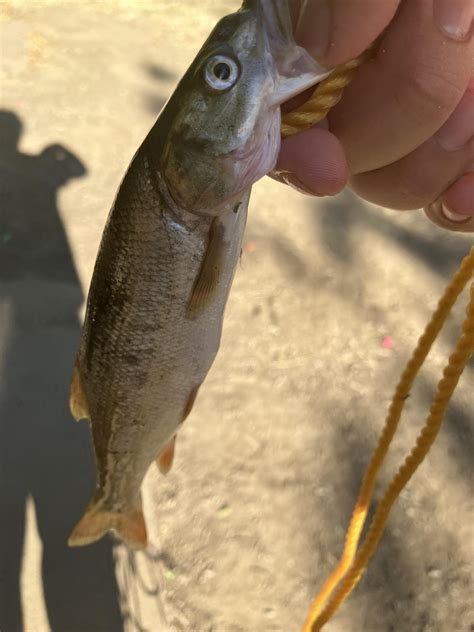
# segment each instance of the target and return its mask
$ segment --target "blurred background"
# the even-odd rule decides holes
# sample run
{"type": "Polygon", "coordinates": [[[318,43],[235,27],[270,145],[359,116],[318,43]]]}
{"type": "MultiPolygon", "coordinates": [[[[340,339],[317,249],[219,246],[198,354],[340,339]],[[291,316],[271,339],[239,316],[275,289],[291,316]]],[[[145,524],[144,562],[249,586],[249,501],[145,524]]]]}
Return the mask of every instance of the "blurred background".
{"type": "MultiPolygon", "coordinates": [[[[152,541],[147,553],[133,553],[110,538],[85,549],[67,549],[66,538],[89,497],[94,480],[88,425],[73,422],[67,407],[67,391],[90,279],[104,222],[124,170],[178,80],[218,18],[239,6],[238,0],[11,1],[0,2],[0,630],[4,632],[214,632],[297,632],[315,593],[338,558],[363,471],[378,436],[398,377],[443,289],[472,242],[471,236],[448,233],[430,224],[421,213],[394,213],[363,203],[348,191],[335,198],[311,199],[266,178],[254,187],[242,259],[228,306],[221,352],[178,439],[175,466],[165,479],[152,470],[145,482],[146,510],[152,541]]],[[[357,591],[327,628],[331,632],[449,632],[474,630],[472,594],[473,528],[473,365],[464,372],[437,444],[396,505],[378,551],[357,591]]],[[[460,326],[465,296],[435,347],[411,397],[382,480],[386,482],[415,439],[460,326]]]]}

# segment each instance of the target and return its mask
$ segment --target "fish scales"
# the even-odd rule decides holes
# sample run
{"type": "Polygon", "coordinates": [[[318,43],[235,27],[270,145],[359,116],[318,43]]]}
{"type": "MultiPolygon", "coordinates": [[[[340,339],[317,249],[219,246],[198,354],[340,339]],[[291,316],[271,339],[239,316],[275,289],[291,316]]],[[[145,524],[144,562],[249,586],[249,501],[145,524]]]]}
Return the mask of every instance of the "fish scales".
{"type": "MultiPolygon", "coordinates": [[[[93,328],[86,329],[79,356],[79,365],[93,422],[92,429],[98,462],[99,488],[106,491],[105,509],[121,509],[123,499],[136,492],[150,463],[156,456],[156,433],[162,443],[170,438],[177,425],[181,422],[187,399],[194,388],[202,382],[217,352],[220,336],[220,324],[225,301],[218,301],[205,313],[194,319],[185,318],[187,303],[207,245],[210,217],[184,218],[172,214],[152,184],[146,157],[140,151],[122,184],[109,220],[101,247],[88,307],[93,328]],[[141,467],[136,467],[136,454],[140,455],[141,467]]],[[[241,237],[245,224],[246,208],[240,207],[240,229],[235,233],[229,268],[233,270],[239,254],[241,237]]],[[[227,295],[232,278],[228,275],[222,282],[219,292],[227,295]]]]}

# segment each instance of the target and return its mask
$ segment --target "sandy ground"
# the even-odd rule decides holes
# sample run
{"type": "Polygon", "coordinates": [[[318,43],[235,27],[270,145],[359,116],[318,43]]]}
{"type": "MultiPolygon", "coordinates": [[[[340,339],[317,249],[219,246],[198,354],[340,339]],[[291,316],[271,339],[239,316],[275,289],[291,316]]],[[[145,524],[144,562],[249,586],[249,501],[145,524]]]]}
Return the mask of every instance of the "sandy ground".
{"type": "MultiPolygon", "coordinates": [[[[348,192],[333,199],[310,199],[267,179],[254,188],[243,257],[229,302],[221,352],[179,437],[175,467],[166,479],[151,471],[146,482],[146,510],[153,541],[148,553],[133,554],[110,539],[83,550],[69,550],[64,542],[90,494],[94,478],[87,424],[74,424],[67,410],[66,393],[89,281],[104,221],[124,169],[179,77],[218,17],[238,4],[230,1],[176,2],[39,2],[0,2],[1,55],[0,148],[0,632],[192,632],[296,632],[317,589],[337,559],[363,470],[380,430],[395,382],[446,282],[471,244],[472,237],[449,234],[429,224],[420,213],[398,214],[363,204],[348,192]],[[393,348],[382,346],[386,336],[393,338],[393,348]]],[[[460,382],[437,444],[395,507],[379,550],[357,591],[327,628],[328,632],[466,632],[474,629],[472,594],[473,371],[471,365],[460,382]]],[[[463,307],[458,308],[446,329],[408,402],[404,422],[381,480],[385,481],[412,443],[425,414],[446,357],[454,343],[463,307]]]]}

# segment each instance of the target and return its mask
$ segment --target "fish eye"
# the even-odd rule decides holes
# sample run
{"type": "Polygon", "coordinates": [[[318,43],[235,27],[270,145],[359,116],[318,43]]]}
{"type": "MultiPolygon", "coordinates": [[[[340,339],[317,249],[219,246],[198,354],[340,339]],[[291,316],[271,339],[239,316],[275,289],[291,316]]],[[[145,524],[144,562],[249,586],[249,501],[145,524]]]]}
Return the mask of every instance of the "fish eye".
{"type": "Polygon", "coordinates": [[[212,88],[219,91],[227,90],[235,84],[239,76],[239,68],[237,64],[232,58],[222,55],[215,55],[208,60],[205,69],[205,79],[207,84],[212,88]]]}

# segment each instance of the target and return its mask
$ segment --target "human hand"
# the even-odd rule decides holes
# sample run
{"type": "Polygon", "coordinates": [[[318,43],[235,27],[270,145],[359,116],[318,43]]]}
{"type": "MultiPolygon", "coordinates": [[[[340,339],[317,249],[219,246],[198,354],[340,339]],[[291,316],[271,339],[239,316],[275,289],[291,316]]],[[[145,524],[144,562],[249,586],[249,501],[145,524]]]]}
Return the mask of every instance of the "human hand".
{"type": "Polygon", "coordinates": [[[362,198],[386,207],[403,210],[424,208],[429,218],[437,224],[448,229],[467,232],[474,231],[474,43],[472,35],[474,0],[293,0],[289,0],[296,40],[326,67],[333,67],[359,55],[386,29],[372,61],[361,67],[339,103],[322,125],[283,140],[275,177],[313,195],[334,195],[348,184],[362,198]]]}

